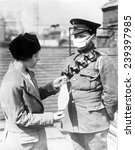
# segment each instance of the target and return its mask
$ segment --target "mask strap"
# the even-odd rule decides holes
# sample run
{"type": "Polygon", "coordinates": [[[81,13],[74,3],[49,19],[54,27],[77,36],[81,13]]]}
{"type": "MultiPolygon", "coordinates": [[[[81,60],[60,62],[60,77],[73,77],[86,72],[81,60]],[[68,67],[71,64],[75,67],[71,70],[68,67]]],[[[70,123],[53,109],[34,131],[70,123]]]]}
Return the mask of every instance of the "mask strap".
{"type": "Polygon", "coordinates": [[[89,41],[93,39],[95,36],[95,34],[91,35],[88,39],[89,41]]]}

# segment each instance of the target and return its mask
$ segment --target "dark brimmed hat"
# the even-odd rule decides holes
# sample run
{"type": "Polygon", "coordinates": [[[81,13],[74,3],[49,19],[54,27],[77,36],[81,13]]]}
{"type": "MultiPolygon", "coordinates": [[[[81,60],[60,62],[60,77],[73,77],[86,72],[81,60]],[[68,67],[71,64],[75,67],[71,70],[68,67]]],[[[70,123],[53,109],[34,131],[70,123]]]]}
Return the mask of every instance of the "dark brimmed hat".
{"type": "Polygon", "coordinates": [[[71,19],[70,22],[73,26],[73,30],[72,35],[81,33],[85,31],[87,31],[91,34],[95,34],[93,33],[97,34],[96,33],[97,28],[101,26],[101,24],[86,20],[77,18],[73,19],[71,19]]]}
{"type": "Polygon", "coordinates": [[[9,45],[9,49],[13,57],[18,60],[26,60],[32,57],[33,55],[34,54],[35,54],[41,49],[37,36],[33,34],[25,33],[26,34],[21,34],[14,39],[13,39],[9,45]]]}

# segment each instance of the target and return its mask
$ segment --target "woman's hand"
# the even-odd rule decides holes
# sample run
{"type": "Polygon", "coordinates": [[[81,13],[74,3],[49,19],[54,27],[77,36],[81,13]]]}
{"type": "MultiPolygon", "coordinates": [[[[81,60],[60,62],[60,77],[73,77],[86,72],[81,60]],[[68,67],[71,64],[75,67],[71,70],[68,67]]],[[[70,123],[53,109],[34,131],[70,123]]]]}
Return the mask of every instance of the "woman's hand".
{"type": "Polygon", "coordinates": [[[59,88],[65,83],[66,83],[68,78],[66,77],[68,76],[62,76],[60,77],[59,77],[53,81],[53,85],[55,88],[59,88]]]}
{"type": "Polygon", "coordinates": [[[58,121],[64,117],[64,112],[62,111],[61,111],[54,113],[53,116],[54,121],[58,121]]]}

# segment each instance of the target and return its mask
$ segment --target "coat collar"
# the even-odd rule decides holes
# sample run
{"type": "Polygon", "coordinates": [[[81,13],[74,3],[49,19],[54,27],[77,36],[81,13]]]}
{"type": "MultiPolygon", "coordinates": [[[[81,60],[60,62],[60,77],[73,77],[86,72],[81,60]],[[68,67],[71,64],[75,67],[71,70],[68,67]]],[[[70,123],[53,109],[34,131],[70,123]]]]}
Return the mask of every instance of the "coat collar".
{"type": "MultiPolygon", "coordinates": [[[[38,91],[37,86],[34,82],[34,86],[35,86],[34,88],[33,85],[28,81],[29,80],[24,77],[22,77],[22,81],[20,85],[23,89],[24,88],[25,91],[26,89],[26,92],[33,96],[40,101],[41,101],[41,99],[38,91]]],[[[33,78],[32,80],[34,80],[33,78]]]]}
{"type": "Polygon", "coordinates": [[[35,74],[32,70],[31,72],[28,68],[27,70],[29,74],[30,75],[33,82],[34,86],[29,82],[27,78],[25,78],[21,72],[17,69],[14,67],[13,62],[11,62],[9,68],[10,72],[12,70],[13,71],[15,76],[19,83],[20,87],[21,87],[28,93],[33,96],[38,100],[41,102],[41,99],[39,94],[37,82],[34,77],[35,75],[35,74]]]}

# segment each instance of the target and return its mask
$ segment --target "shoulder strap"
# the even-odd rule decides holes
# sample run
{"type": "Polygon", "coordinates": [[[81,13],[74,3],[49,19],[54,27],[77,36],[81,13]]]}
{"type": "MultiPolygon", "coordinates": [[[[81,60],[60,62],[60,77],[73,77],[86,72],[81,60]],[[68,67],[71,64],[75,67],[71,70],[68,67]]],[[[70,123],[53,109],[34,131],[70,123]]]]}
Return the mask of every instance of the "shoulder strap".
{"type": "Polygon", "coordinates": [[[100,74],[101,66],[101,61],[103,57],[101,54],[97,59],[95,65],[95,69],[99,69],[98,70],[100,74]]]}
{"type": "Polygon", "coordinates": [[[101,67],[101,61],[104,56],[107,56],[107,54],[101,51],[99,52],[100,51],[95,51],[98,52],[100,55],[97,59],[96,61],[95,68],[99,70],[99,74],[100,73],[101,67]]]}

